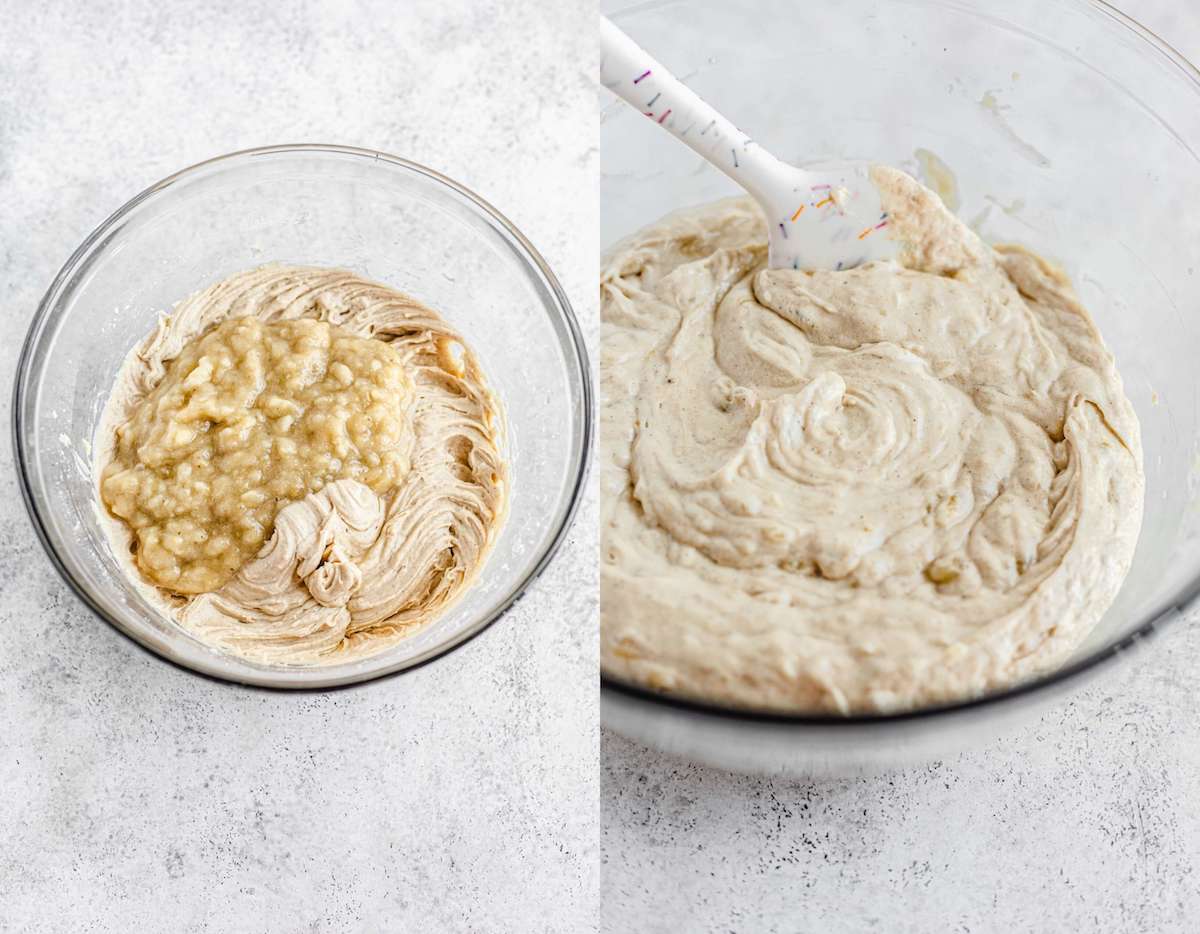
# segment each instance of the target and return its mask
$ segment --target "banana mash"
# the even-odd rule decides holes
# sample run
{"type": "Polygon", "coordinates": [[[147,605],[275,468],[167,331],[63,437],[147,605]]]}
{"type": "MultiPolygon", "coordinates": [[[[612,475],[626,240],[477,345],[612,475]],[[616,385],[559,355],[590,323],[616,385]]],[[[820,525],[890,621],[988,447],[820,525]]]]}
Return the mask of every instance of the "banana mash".
{"type": "Polygon", "coordinates": [[[472,352],[434,312],[394,290],[340,270],[272,265],[233,276],[185,300],[128,356],[107,405],[97,441],[99,488],[116,554],[128,557],[128,570],[173,617],[204,641],[255,660],[289,664],[324,664],[375,652],[426,624],[459,595],[479,570],[505,516],[507,472],[501,453],[503,417],[472,352]]]}

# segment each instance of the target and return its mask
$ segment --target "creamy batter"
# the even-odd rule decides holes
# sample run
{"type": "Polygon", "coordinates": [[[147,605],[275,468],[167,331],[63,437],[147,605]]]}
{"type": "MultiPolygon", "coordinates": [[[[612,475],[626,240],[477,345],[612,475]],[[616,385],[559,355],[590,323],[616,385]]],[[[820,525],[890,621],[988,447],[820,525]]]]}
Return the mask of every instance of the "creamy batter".
{"type": "Polygon", "coordinates": [[[125,361],[98,429],[96,465],[107,530],[129,576],[167,613],[204,642],[256,661],[297,665],[329,664],[378,652],[435,619],[478,573],[507,511],[507,470],[501,453],[503,416],[472,352],[437,314],[397,291],[337,269],[268,266],[233,276],[183,301],[125,361]]]}
{"type": "Polygon", "coordinates": [[[1128,571],[1140,524],[1144,485],[1138,424],[1108,350],[1063,273],[1028,251],[986,246],[929,192],[901,172],[875,169],[897,235],[907,246],[900,262],[875,262],[847,271],[767,270],[765,224],[751,201],[733,199],[668,217],[616,247],[602,270],[602,655],[608,674],[644,686],[727,704],[802,712],[885,712],[972,697],[1059,665],[1101,617],[1128,571]]]}

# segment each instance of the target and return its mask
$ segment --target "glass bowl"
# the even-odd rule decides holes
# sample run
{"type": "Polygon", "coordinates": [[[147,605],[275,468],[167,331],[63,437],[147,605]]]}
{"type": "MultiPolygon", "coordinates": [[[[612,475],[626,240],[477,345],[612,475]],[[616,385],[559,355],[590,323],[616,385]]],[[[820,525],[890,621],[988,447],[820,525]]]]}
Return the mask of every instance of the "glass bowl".
{"type": "MultiPolygon", "coordinates": [[[[612,17],[643,46],[770,151],[794,164],[856,157],[895,164],[929,180],[989,242],[1019,242],[1064,265],[1114,353],[1141,422],[1147,480],[1145,519],[1132,569],[1112,608],[1070,662],[1050,676],[956,706],[889,716],[836,719],[763,715],[674,699],[604,677],[602,705],[604,724],[629,737],[696,760],[747,771],[838,774],[874,770],[943,755],[1035,714],[1063,693],[1111,671],[1115,659],[1195,603],[1200,583],[1197,422],[1200,391],[1197,373],[1200,221],[1190,209],[1200,195],[1200,73],[1164,42],[1100,0],[845,0],[836,4],[669,0],[638,5],[612,17]]],[[[602,100],[602,243],[607,247],[674,209],[738,193],[728,178],[607,93],[602,100]]]]}
{"type": "Polygon", "coordinates": [[[36,531],[57,569],[85,603],[120,631],[171,662],[229,681],[280,688],[324,688],[362,681],[420,665],[467,641],[503,614],[552,558],[577,507],[592,444],[591,388],[585,346],[568,300],[544,260],[512,224],[478,196],[428,168],[382,153],[335,146],[297,145],[250,150],[214,159],[176,173],[133,198],[88,237],[55,278],[35,315],[16,372],[13,430],[22,489],[36,531]],[[102,408],[125,353],[154,327],[157,315],[191,293],[233,273],[272,261],[346,267],[408,293],[437,311],[466,336],[507,411],[511,491],[510,512],[486,564],[472,586],[441,617],[411,637],[370,657],[321,668],[259,665],[207,647],[151,607],[119,571],[99,521],[90,447],[102,408]]]}

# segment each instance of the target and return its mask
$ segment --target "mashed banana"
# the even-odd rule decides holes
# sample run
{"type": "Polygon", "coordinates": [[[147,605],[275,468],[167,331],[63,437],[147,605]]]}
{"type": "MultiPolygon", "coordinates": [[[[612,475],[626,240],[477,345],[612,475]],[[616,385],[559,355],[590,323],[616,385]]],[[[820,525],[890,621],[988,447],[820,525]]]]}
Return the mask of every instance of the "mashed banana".
{"type": "Polygon", "coordinates": [[[115,457],[104,469],[101,487],[104,504],[134,530],[138,568],[154,583],[182,595],[218,589],[262,546],[282,505],[319,491],[335,479],[354,478],[381,495],[400,484],[409,470],[413,433],[410,410],[414,388],[396,351],[384,342],[352,336],[321,320],[304,319],[264,322],[250,316],[225,320],[187,346],[168,366],[161,382],[135,407],[126,423],[117,427],[115,457]]]}
{"type": "Polygon", "coordinates": [[[471,349],[436,313],[395,290],[338,269],[268,266],[235,275],[183,301],[125,361],[96,435],[97,473],[114,552],[155,602],[201,640],[254,660],[285,664],[325,664],[374,653],[428,624],[459,596],[480,570],[507,512],[507,469],[502,455],[503,415],[471,349]]]}

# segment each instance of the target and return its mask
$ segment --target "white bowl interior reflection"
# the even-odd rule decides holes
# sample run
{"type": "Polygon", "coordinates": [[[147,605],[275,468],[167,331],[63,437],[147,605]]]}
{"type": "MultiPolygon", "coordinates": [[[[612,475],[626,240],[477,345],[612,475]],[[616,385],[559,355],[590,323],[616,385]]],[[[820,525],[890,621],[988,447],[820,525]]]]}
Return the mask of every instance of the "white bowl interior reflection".
{"type": "Polygon", "coordinates": [[[480,631],[504,611],[548,561],[573,515],[590,448],[590,394],[586,354],[569,304],[548,268],[527,241],[495,210],[458,185],[422,167],[382,154],[336,147],[300,146],[238,153],[185,170],[142,194],[105,223],[78,251],[52,286],[32,327],[19,370],[14,427],[27,500],[43,541],[62,573],[94,610],[133,638],[172,661],[229,680],[279,687],[325,687],[361,681],[428,661],[480,631]],[[226,276],[268,262],[345,267],[408,293],[442,314],[471,343],[506,410],[511,486],[510,513],[486,565],[465,594],[431,625],[381,653],[348,663],[308,668],[257,665],[210,649],[158,614],[122,576],[98,521],[89,445],[115,375],[127,351],[154,327],[156,317],[181,298],[226,276]]]}

